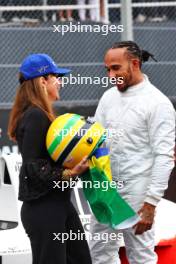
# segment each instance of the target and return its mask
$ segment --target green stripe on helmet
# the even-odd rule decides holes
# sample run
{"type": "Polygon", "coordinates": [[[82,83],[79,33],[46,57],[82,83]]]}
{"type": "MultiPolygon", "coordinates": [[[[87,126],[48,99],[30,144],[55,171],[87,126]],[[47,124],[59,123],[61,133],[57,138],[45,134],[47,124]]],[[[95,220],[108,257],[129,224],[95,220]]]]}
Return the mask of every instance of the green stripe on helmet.
{"type": "MultiPolygon", "coordinates": [[[[53,153],[56,149],[59,144],[60,144],[64,137],[63,133],[62,132],[58,134],[51,144],[48,149],[49,154],[52,155],[53,153]]],[[[78,120],[80,120],[81,116],[80,116],[76,114],[72,116],[67,122],[61,131],[64,130],[69,131],[71,127],[72,128],[78,120]]]]}

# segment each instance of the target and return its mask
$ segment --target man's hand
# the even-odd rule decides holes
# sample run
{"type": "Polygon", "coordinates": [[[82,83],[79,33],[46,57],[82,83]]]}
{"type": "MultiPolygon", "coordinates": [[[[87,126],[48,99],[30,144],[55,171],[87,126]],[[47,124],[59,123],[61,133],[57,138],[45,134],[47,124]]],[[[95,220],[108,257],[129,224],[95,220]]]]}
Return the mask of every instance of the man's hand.
{"type": "Polygon", "coordinates": [[[146,231],[151,229],[154,220],[155,212],[155,206],[151,204],[147,203],[144,203],[144,204],[141,209],[140,209],[138,213],[141,218],[141,220],[133,227],[135,230],[135,234],[138,235],[142,234],[146,231]]]}

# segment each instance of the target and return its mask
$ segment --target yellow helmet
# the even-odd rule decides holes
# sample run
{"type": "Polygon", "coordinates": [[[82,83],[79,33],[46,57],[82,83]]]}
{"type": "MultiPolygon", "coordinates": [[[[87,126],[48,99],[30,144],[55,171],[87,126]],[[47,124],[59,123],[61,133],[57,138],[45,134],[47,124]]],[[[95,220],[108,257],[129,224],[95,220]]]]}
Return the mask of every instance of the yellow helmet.
{"type": "Polygon", "coordinates": [[[47,133],[46,140],[46,144],[49,154],[54,161],[67,168],[72,168],[81,161],[84,156],[88,156],[90,157],[95,149],[102,144],[105,139],[105,129],[97,122],[92,122],[88,121],[82,116],[75,114],[69,113],[62,115],[55,119],[50,126],[47,133]]]}

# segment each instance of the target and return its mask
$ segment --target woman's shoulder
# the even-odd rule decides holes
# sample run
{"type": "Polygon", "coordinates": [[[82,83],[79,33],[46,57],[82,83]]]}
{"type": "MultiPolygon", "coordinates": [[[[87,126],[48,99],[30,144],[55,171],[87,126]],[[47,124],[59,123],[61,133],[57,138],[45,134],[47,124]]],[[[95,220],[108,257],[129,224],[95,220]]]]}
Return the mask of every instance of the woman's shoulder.
{"type": "Polygon", "coordinates": [[[30,117],[28,116],[33,117],[39,117],[39,118],[43,117],[47,118],[47,116],[44,111],[40,108],[36,106],[31,106],[24,112],[24,116],[26,117],[30,117]]]}
{"type": "Polygon", "coordinates": [[[33,121],[37,120],[35,121],[41,121],[39,122],[44,121],[49,122],[49,119],[44,111],[38,107],[32,106],[30,107],[25,111],[23,116],[23,120],[33,121]]]}
{"type": "Polygon", "coordinates": [[[32,106],[25,111],[22,119],[22,123],[26,126],[28,127],[31,126],[38,126],[47,127],[49,126],[51,122],[44,111],[38,107],[32,106]]]}

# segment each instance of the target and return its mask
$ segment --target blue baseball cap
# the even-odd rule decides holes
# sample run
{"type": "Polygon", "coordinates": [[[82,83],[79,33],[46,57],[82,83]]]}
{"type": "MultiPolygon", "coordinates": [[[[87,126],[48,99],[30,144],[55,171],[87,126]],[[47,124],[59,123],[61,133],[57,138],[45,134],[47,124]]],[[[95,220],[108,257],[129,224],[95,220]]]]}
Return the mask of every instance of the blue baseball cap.
{"type": "Polygon", "coordinates": [[[71,70],[69,69],[62,68],[58,67],[51,57],[46,54],[32,54],[30,55],[24,59],[19,70],[22,74],[25,80],[29,80],[38,77],[43,76],[49,74],[58,74],[58,76],[63,76],[66,74],[70,73],[71,70]]]}

